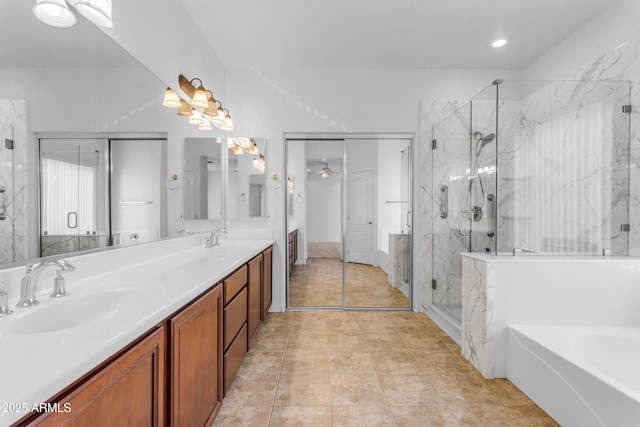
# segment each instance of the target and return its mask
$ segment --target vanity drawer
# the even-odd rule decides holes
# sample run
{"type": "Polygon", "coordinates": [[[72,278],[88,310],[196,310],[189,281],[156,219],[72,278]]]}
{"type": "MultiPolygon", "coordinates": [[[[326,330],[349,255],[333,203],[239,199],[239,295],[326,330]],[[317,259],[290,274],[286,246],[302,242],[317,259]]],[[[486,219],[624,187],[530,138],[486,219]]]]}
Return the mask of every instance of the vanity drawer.
{"type": "Polygon", "coordinates": [[[247,319],[247,288],[245,287],[224,309],[224,348],[227,349],[247,319]]]}
{"type": "Polygon", "coordinates": [[[236,375],[242,364],[247,352],[247,327],[245,323],[240,332],[236,338],[232,343],[224,355],[224,395],[226,395],[236,375]]]}
{"type": "Polygon", "coordinates": [[[247,266],[243,265],[231,275],[224,281],[224,303],[225,305],[231,301],[236,294],[240,291],[242,287],[246,285],[247,281],[247,266]]]}

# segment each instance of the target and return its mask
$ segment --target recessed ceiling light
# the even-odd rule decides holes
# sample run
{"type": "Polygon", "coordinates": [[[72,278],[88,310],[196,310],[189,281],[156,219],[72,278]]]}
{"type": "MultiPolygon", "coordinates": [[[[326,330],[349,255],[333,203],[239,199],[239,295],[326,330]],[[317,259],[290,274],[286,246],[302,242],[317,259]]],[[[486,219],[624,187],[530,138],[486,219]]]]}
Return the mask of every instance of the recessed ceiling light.
{"type": "Polygon", "coordinates": [[[490,45],[493,48],[499,48],[504,46],[510,41],[505,37],[501,37],[492,41],[490,45]]]}

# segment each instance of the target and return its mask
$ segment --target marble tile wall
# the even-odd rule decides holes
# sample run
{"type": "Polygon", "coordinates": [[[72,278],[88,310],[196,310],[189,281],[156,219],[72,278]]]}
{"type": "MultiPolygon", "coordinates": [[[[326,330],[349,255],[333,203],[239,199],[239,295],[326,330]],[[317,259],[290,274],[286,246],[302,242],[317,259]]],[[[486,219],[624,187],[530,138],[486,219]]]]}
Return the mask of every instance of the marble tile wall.
{"type": "Polygon", "coordinates": [[[28,215],[27,206],[27,158],[29,134],[28,127],[28,104],[26,100],[0,100],[0,186],[0,258],[0,264],[23,260],[28,257],[27,222],[28,215]],[[7,148],[6,139],[13,140],[13,149],[7,148]]]}
{"type": "Polygon", "coordinates": [[[388,281],[391,286],[395,288],[399,288],[403,282],[407,283],[409,282],[408,278],[409,246],[410,239],[408,234],[401,234],[389,233],[389,250],[388,263],[391,264],[387,266],[388,274],[388,281]]]}

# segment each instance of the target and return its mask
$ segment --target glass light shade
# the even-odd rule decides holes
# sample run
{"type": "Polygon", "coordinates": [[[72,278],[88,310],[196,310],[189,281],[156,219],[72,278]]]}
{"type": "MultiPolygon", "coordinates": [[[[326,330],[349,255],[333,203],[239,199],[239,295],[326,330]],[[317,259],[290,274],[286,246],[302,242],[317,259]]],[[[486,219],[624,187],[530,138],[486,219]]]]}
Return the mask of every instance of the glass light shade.
{"type": "Polygon", "coordinates": [[[231,150],[234,155],[243,155],[244,152],[243,152],[242,148],[239,147],[234,145],[234,146],[231,150]]]}
{"type": "Polygon", "coordinates": [[[245,193],[244,192],[242,193],[241,194],[238,199],[240,201],[246,201],[247,198],[245,193]]]}
{"type": "Polygon", "coordinates": [[[192,114],[192,109],[191,105],[184,100],[180,98],[180,106],[177,115],[184,116],[191,116],[192,114]]]}
{"type": "Polygon", "coordinates": [[[38,0],[36,4],[33,8],[34,15],[41,21],[49,25],[63,28],[73,26],[76,22],[76,16],[69,8],[65,0],[38,0]]]}
{"type": "Polygon", "coordinates": [[[255,155],[260,155],[258,147],[253,139],[250,139],[250,147],[246,149],[247,153],[255,155]]]}
{"type": "Polygon", "coordinates": [[[204,119],[203,119],[201,124],[199,125],[198,129],[204,131],[211,130],[213,129],[210,122],[208,120],[204,119]]]}
{"type": "Polygon", "coordinates": [[[168,87],[165,93],[162,105],[169,108],[179,108],[181,105],[180,99],[178,95],[175,91],[168,87]]]}
{"type": "Polygon", "coordinates": [[[225,108],[226,114],[226,115],[224,123],[221,126],[220,124],[220,128],[224,130],[232,131],[234,130],[233,125],[233,123],[230,115],[226,109],[225,108]]]}
{"type": "Polygon", "coordinates": [[[112,0],[68,0],[76,9],[76,10],[86,18],[95,24],[102,27],[109,28],[113,27],[112,16],[112,0]]]}
{"type": "Polygon", "coordinates": [[[180,187],[182,183],[182,179],[177,176],[179,175],[175,174],[166,179],[165,184],[165,185],[168,190],[174,190],[180,187]]]}
{"type": "Polygon", "coordinates": [[[321,177],[325,179],[327,179],[331,178],[331,173],[327,171],[323,171],[321,174],[321,177]]]}
{"type": "Polygon", "coordinates": [[[279,175],[273,174],[268,180],[267,184],[269,188],[275,191],[279,189],[280,188],[282,184],[282,180],[277,176],[279,175]]]}
{"type": "Polygon", "coordinates": [[[197,107],[204,108],[208,108],[209,106],[208,101],[208,97],[205,91],[203,86],[200,86],[196,91],[193,97],[192,104],[197,107]]]}
{"type": "Polygon", "coordinates": [[[203,116],[204,115],[212,117],[216,115],[217,115],[217,105],[215,101],[211,96],[208,100],[208,105],[203,112],[203,116]]]}
{"type": "Polygon", "coordinates": [[[244,137],[237,137],[235,138],[234,139],[234,143],[244,149],[247,150],[251,148],[251,142],[250,138],[244,137]]]}
{"type": "Polygon", "coordinates": [[[195,125],[199,125],[203,123],[203,119],[198,110],[192,109],[192,113],[190,118],[189,119],[189,123],[195,125]]]}

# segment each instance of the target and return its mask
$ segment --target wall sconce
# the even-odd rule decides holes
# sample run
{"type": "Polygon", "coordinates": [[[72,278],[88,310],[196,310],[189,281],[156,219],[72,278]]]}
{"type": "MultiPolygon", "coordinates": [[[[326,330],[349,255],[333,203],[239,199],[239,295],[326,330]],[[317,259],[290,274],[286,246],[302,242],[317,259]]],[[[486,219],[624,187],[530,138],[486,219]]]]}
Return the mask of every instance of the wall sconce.
{"type": "Polygon", "coordinates": [[[242,202],[246,201],[247,198],[245,193],[244,192],[239,196],[238,200],[242,202]]]}
{"type": "Polygon", "coordinates": [[[267,184],[271,189],[275,191],[279,189],[280,188],[282,184],[282,180],[279,178],[277,174],[273,174],[268,180],[267,184]]]}
{"type": "Polygon", "coordinates": [[[298,193],[296,197],[296,202],[301,203],[303,202],[303,195],[302,197],[301,193],[298,193]]]}
{"type": "MultiPolygon", "coordinates": [[[[49,25],[57,27],[68,27],[72,26],[77,22],[75,14],[71,10],[65,0],[37,0],[36,4],[33,9],[34,15],[41,21],[49,25]]],[[[111,0],[69,0],[69,3],[82,15],[87,19],[99,26],[109,28],[113,27],[112,16],[112,4],[111,0]]]]}
{"type": "Polygon", "coordinates": [[[177,174],[173,174],[173,175],[167,178],[165,182],[165,185],[168,190],[174,190],[180,187],[182,183],[182,181],[178,176],[177,174]]]}

